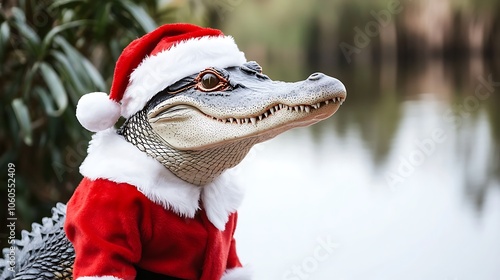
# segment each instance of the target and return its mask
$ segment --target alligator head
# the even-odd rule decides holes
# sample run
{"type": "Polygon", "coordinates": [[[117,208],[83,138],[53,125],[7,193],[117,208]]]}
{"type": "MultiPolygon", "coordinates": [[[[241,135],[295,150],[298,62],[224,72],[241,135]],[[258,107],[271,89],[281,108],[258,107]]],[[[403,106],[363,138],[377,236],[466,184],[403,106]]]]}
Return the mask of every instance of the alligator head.
{"type": "Polygon", "coordinates": [[[291,83],[274,81],[262,73],[261,67],[255,62],[248,62],[241,66],[225,68],[209,68],[180,80],[155,95],[142,110],[130,117],[120,130],[120,134],[142,151],[156,159],[177,176],[186,181],[196,185],[204,185],[211,182],[225,170],[239,164],[253,145],[270,139],[283,132],[296,127],[308,126],[329,117],[335,113],[346,97],[346,90],[343,84],[338,80],[320,73],[314,73],[303,81],[291,83]]]}

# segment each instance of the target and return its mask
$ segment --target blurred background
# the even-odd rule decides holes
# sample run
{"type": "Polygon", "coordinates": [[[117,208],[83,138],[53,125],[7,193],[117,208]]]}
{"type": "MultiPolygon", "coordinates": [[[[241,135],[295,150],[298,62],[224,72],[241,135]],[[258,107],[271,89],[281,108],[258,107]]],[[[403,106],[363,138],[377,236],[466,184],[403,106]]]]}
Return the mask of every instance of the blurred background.
{"type": "MultiPolygon", "coordinates": [[[[83,93],[109,90],[115,61],[125,46],[132,40],[164,23],[187,22],[219,28],[234,38],[248,59],[258,61],[273,80],[300,81],[317,70],[340,79],[348,89],[348,98],[335,116],[314,126],[293,130],[256,147],[238,168],[240,183],[247,186],[247,196],[241,209],[237,235],[241,260],[252,265],[257,279],[385,279],[488,280],[500,279],[500,59],[500,1],[478,0],[375,0],[371,1],[351,0],[170,0],[125,1],[55,0],[2,0],[0,8],[0,160],[2,183],[7,181],[7,163],[16,164],[16,209],[18,234],[46,216],[57,201],[66,202],[81,179],[78,167],[85,157],[90,134],[81,127],[74,116],[76,102],[83,93]]],[[[1,247],[6,247],[7,227],[0,229],[1,247]]],[[[0,188],[5,205],[7,188],[5,183],[0,188]]],[[[5,221],[7,207],[3,206],[0,218],[5,221]]]]}

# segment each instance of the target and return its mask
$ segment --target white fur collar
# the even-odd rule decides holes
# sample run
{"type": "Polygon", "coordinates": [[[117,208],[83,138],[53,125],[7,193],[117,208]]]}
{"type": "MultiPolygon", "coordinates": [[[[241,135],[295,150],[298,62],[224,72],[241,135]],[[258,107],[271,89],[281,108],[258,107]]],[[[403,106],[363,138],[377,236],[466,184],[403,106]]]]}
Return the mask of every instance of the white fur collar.
{"type": "Polygon", "coordinates": [[[240,205],[244,194],[243,189],[234,184],[231,179],[231,170],[226,171],[214,181],[206,186],[200,187],[186,182],[177,177],[157,161],[139,150],[112,129],[108,129],[94,134],[89,144],[88,155],[80,167],[80,171],[82,175],[92,180],[100,178],[109,180],[118,183],[127,183],[133,185],[147,197],[154,202],[182,216],[193,218],[199,207],[199,200],[201,199],[208,217],[212,224],[220,230],[224,230],[230,214],[235,212],[240,205]]]}

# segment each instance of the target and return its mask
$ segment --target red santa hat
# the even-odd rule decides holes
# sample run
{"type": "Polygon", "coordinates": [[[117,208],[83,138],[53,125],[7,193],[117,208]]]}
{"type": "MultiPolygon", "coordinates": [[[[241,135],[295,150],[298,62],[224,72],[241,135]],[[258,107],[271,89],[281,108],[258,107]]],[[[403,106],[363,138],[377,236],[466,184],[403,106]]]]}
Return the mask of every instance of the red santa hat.
{"type": "Polygon", "coordinates": [[[100,92],[94,92],[82,96],[77,105],[76,116],[82,126],[91,131],[96,132],[112,127],[118,120],[120,116],[127,118],[142,109],[153,96],[170,85],[181,79],[210,67],[222,67],[239,66],[246,62],[244,54],[239,50],[232,37],[226,36],[219,30],[201,27],[189,24],[166,24],[130,43],[123,51],[116,64],[110,95],[100,92]]]}

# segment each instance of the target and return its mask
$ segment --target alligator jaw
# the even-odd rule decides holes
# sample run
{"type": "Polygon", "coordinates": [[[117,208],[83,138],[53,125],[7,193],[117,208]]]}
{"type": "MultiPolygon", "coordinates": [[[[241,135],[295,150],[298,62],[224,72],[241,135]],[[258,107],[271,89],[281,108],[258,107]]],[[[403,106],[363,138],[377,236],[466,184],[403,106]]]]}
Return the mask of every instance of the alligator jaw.
{"type": "Polygon", "coordinates": [[[265,105],[261,104],[257,107],[249,105],[248,111],[252,111],[247,115],[242,114],[242,110],[225,113],[208,107],[204,108],[198,101],[182,96],[175,100],[171,99],[159,104],[148,113],[148,120],[155,131],[168,143],[178,150],[201,150],[208,149],[247,139],[259,138],[256,142],[266,141],[287,130],[297,127],[308,126],[327,118],[334,114],[345,100],[345,88],[335,86],[335,90],[312,98],[304,98],[295,103],[292,97],[288,100],[279,97],[279,102],[273,101],[265,105]]]}
{"type": "MultiPolygon", "coordinates": [[[[149,121],[152,123],[160,122],[164,118],[168,118],[173,116],[164,116],[164,114],[182,111],[186,109],[197,110],[204,114],[207,117],[218,122],[225,124],[236,124],[240,125],[247,124],[251,124],[255,126],[265,119],[273,116],[278,112],[282,110],[299,113],[309,113],[330,104],[338,104],[336,111],[340,105],[342,105],[345,99],[344,97],[336,97],[312,104],[289,105],[280,103],[272,105],[266,108],[258,114],[246,117],[237,117],[215,116],[204,113],[199,109],[192,105],[180,104],[182,105],[159,106],[152,111],[149,115],[149,121]]],[[[325,117],[331,116],[329,115],[325,117]]]]}
{"type": "Polygon", "coordinates": [[[239,164],[254,145],[272,138],[292,128],[310,125],[327,118],[334,114],[346,98],[345,86],[338,80],[323,74],[314,74],[304,81],[293,83],[276,82],[261,74],[256,70],[252,72],[242,66],[220,70],[228,80],[229,85],[225,90],[208,92],[198,90],[192,85],[193,80],[189,77],[164,90],[153,97],[145,108],[128,119],[122,127],[120,134],[139,149],[158,161],[179,178],[194,185],[203,186],[211,182],[226,170],[239,164]]]}
{"type": "Polygon", "coordinates": [[[341,106],[345,98],[339,97],[335,97],[333,98],[318,102],[314,104],[289,105],[285,104],[275,104],[267,108],[261,113],[257,115],[251,116],[244,118],[237,118],[233,117],[223,118],[225,117],[220,118],[206,114],[205,115],[210,118],[219,122],[226,124],[228,123],[233,124],[250,124],[255,125],[265,119],[274,115],[281,110],[283,110],[300,113],[309,113],[331,103],[334,104],[339,103],[341,106]]]}

